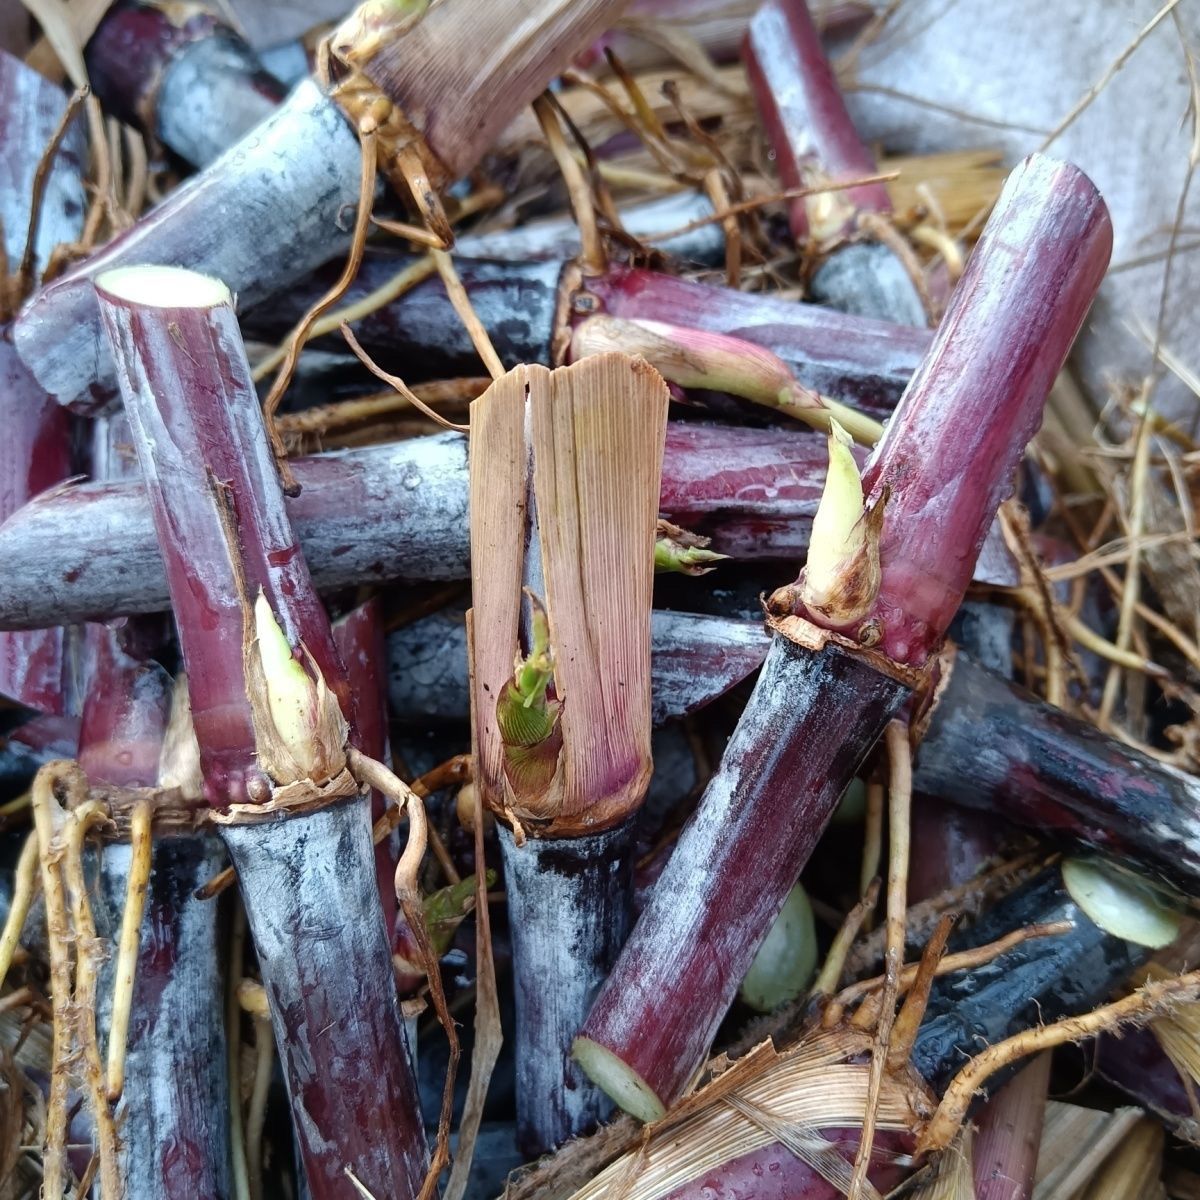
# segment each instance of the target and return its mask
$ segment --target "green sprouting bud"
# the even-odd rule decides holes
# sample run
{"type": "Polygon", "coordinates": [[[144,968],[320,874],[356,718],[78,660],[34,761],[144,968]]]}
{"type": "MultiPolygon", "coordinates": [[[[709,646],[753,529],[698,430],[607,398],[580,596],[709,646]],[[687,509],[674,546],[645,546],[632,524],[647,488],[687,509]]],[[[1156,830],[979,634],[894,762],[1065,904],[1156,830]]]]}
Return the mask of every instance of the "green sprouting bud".
{"type": "Polygon", "coordinates": [[[277,786],[305,780],[322,783],[336,775],[344,766],[348,727],[338,705],[314,663],[308,669],[296,655],[262,590],[254,603],[252,636],[243,647],[243,662],[259,761],[277,786]]]}
{"type": "Polygon", "coordinates": [[[532,593],[527,592],[532,608],[531,635],[532,644],[528,655],[517,659],[512,679],[497,702],[497,723],[504,746],[508,779],[515,790],[535,792],[547,786],[556,772],[561,744],[561,732],[558,727],[562,704],[548,698],[547,693],[554,671],[554,656],[551,648],[548,618],[543,605],[532,593]]]}
{"type": "Polygon", "coordinates": [[[882,503],[867,511],[858,466],[852,454],[850,437],[835,419],[828,439],[829,463],[823,493],[813,522],[807,561],[801,584],[801,599],[805,607],[836,625],[850,624],[866,615],[874,604],[880,586],[879,543],[884,509],[882,503]]]}
{"type": "MultiPolygon", "coordinates": [[[[475,906],[476,877],[472,874],[458,882],[432,892],[424,899],[423,908],[427,929],[434,949],[439,957],[446,952],[453,938],[454,932],[475,906]]],[[[489,889],[496,881],[496,872],[488,869],[485,878],[485,884],[489,889]]]]}
{"type": "Polygon", "coordinates": [[[681,573],[694,576],[706,575],[714,568],[713,564],[726,560],[728,556],[708,550],[711,539],[697,535],[663,520],[657,522],[657,535],[654,554],[654,565],[657,573],[681,573]]]}

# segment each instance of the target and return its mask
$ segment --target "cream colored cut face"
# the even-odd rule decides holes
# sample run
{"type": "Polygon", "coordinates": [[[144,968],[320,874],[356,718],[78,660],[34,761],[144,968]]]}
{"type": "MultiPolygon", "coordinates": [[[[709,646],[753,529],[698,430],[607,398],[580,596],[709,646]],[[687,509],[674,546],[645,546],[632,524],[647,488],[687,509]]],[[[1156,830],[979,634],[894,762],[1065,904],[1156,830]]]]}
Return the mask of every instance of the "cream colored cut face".
{"type": "Polygon", "coordinates": [[[119,268],[105,272],[96,278],[97,288],[116,298],[140,305],[169,308],[209,308],[232,303],[231,293],[222,280],[183,268],[170,266],[147,265],[119,268]]]}
{"type": "Polygon", "coordinates": [[[665,1115],[665,1107],[649,1085],[631,1068],[609,1050],[587,1037],[579,1036],[572,1042],[572,1056],[596,1085],[600,1087],[619,1107],[646,1123],[657,1120],[665,1115]]]}
{"type": "Polygon", "coordinates": [[[1173,942],[1180,932],[1180,914],[1160,903],[1149,887],[1087,860],[1067,858],[1062,865],[1063,881],[1071,897],[1093,922],[1110,934],[1152,949],[1160,949],[1173,942]]]}

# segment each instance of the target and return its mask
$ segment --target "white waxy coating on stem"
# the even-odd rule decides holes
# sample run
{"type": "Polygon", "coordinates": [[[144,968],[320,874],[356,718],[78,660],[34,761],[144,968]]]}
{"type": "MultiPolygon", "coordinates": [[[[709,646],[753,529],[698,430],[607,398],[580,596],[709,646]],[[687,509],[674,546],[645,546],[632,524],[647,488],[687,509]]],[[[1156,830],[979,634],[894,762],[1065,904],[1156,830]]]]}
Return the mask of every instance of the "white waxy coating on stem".
{"type": "Polygon", "coordinates": [[[191,165],[204,167],[253,129],[277,107],[277,100],[261,86],[253,72],[262,67],[245,46],[227,36],[202,37],[181,50],[164,70],[158,90],[156,110],[158,139],[191,165]]]}
{"type": "Polygon", "coordinates": [[[226,281],[244,308],[274,294],[345,249],[350,238],[340,214],[358,202],[361,149],[353,127],[314,81],[304,80],[269,118],[84,263],[42,288],[28,303],[14,325],[13,339],[24,361],[45,389],[60,401],[90,412],[109,404],[117,389],[114,363],[101,326],[92,281],[108,269],[145,262],[183,263],[226,281]]]}
{"type": "MultiPolygon", "coordinates": [[[[144,912],[139,937],[142,949],[138,973],[147,976],[147,985],[136,992],[126,1058],[123,1095],[115,1112],[121,1128],[121,1153],[127,1200],[163,1200],[163,1171],[186,1135],[201,1136],[204,1142],[196,1148],[203,1167],[203,1178],[216,1195],[229,1195],[231,1171],[227,1061],[222,1001],[223,977],[218,967],[220,938],[219,905],[195,898],[193,891],[220,870],[225,857],[217,838],[166,837],[155,845],[156,869],[150,885],[160,911],[169,906],[171,919],[164,922],[164,913],[144,912]],[[174,955],[169,967],[163,967],[166,947],[174,955]]],[[[99,886],[103,901],[96,915],[112,936],[124,907],[131,864],[131,846],[119,843],[106,846],[100,859],[99,886]]],[[[99,1017],[102,1030],[111,1027],[110,986],[101,987],[99,1017]]],[[[110,980],[116,964],[111,960],[104,970],[110,980]]],[[[198,1170],[188,1177],[194,1185],[201,1176],[198,1170]]]]}
{"type": "Polygon", "coordinates": [[[508,828],[499,828],[512,935],[517,1032],[515,1036],[518,1097],[518,1138],[528,1152],[542,1152],[605,1121],[612,1108],[607,1095],[571,1060],[572,1040],[627,935],[632,911],[630,855],[632,831],[628,823],[600,834],[566,839],[527,838],[519,847],[508,828]]]}
{"type": "Polygon", "coordinates": [[[1079,859],[1067,859],[1062,866],[1063,881],[1073,900],[1095,924],[1115,936],[1155,950],[1167,946],[1179,935],[1180,915],[1158,902],[1150,888],[1141,884],[1132,876],[1119,876],[1097,863],[1079,859]]]}
{"type": "Polygon", "coordinates": [[[207,308],[233,303],[229,288],[220,280],[182,267],[155,265],[135,265],[106,271],[97,277],[96,286],[109,294],[134,304],[164,308],[207,308]]]}

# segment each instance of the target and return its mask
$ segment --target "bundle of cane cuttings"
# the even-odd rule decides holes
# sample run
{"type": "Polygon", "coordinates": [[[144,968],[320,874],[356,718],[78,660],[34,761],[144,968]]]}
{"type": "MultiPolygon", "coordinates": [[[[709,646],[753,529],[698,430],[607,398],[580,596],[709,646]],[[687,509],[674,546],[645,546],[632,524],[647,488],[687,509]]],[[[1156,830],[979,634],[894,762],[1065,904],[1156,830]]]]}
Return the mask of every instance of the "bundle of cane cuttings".
{"type": "Polygon", "coordinates": [[[307,0],[27,0],[0,16],[0,963],[0,1197],[111,1200],[881,1200],[1126,1200],[1200,1196],[1200,480],[1195,233],[1200,217],[1200,15],[1188,1],[993,5],[981,0],[307,0]]]}

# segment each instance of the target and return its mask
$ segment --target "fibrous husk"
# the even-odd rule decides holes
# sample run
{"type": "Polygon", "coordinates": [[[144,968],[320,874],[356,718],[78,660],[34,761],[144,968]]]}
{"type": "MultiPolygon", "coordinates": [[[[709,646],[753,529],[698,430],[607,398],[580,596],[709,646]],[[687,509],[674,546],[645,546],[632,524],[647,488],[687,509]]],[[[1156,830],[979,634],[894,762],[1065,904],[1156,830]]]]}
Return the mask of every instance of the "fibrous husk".
{"type": "Polygon", "coordinates": [[[965,1126],[953,1143],[930,1168],[928,1177],[918,1184],[909,1195],[915,1200],[976,1200],[973,1175],[973,1159],[972,1150],[973,1134],[970,1126],[965,1126]]]}
{"type": "Polygon", "coordinates": [[[256,751],[260,764],[277,786],[311,781],[319,785],[337,776],[345,768],[345,751],[349,727],[334,695],[328,688],[319,669],[310,657],[308,669],[299,659],[278,622],[264,593],[260,592],[253,607],[253,637],[247,636],[243,654],[247,693],[255,731],[256,751]]]}
{"type": "MultiPolygon", "coordinates": [[[[572,1200],[599,1200],[615,1193],[625,1200],[656,1200],[683,1184],[749,1152],[781,1140],[808,1165],[835,1184],[849,1182],[850,1166],[820,1135],[820,1130],[861,1126],[867,1098],[870,1063],[854,1060],[870,1052],[872,1035],[845,1028],[817,1033],[781,1054],[767,1041],[731,1066],[719,1059],[714,1065],[715,1077],[647,1130],[642,1143],[617,1159],[573,1195],[572,1200]]],[[[885,1074],[880,1091],[876,1127],[881,1130],[913,1132],[930,1110],[928,1093],[913,1073],[885,1074]]]]}
{"type": "Polygon", "coordinates": [[[473,691],[478,744],[478,779],[487,804],[529,832],[557,835],[600,830],[620,821],[642,799],[650,770],[650,622],[655,537],[668,392],[661,378],[644,360],[607,353],[566,368],[519,367],[501,378],[472,406],[471,485],[473,691]],[[541,580],[553,675],[553,695],[541,688],[540,698],[561,708],[548,724],[548,736],[562,737],[556,768],[546,786],[532,791],[511,775],[496,706],[514,680],[514,659],[524,668],[518,634],[529,536],[540,546],[541,580]]]}
{"type": "Polygon", "coordinates": [[[181,673],[175,681],[171,699],[171,707],[160,751],[158,775],[159,786],[165,789],[176,789],[185,801],[197,800],[203,796],[203,776],[201,768],[199,747],[191,715],[190,700],[186,675],[181,673]]]}
{"type": "Polygon", "coordinates": [[[1119,1145],[1143,1117],[1139,1109],[1122,1108],[1109,1112],[1050,1100],[1047,1105],[1042,1140],[1042,1149],[1035,1178],[1034,1200],[1073,1200],[1088,1183],[1109,1152],[1119,1145]]]}

